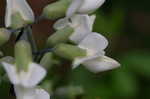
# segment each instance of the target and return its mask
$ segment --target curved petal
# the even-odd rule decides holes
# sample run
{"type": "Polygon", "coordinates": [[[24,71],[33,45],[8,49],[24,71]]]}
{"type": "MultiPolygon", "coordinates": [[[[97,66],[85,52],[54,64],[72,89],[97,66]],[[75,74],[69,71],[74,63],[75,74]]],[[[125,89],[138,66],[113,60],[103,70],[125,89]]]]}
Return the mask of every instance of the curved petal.
{"type": "Polygon", "coordinates": [[[83,65],[90,71],[95,73],[107,71],[113,69],[118,68],[120,65],[118,62],[113,59],[106,56],[102,56],[104,57],[101,57],[91,60],[84,62],[83,65]]]}
{"type": "Polygon", "coordinates": [[[16,85],[20,83],[19,78],[16,67],[13,65],[3,62],[2,65],[4,68],[12,84],[16,85]]]}
{"type": "Polygon", "coordinates": [[[15,91],[17,98],[18,99],[50,99],[50,95],[44,90],[39,88],[27,88],[20,86],[14,86],[15,91]]]}
{"type": "Polygon", "coordinates": [[[50,99],[50,97],[49,93],[42,89],[36,89],[36,98],[34,99],[50,99]]]}
{"type": "Polygon", "coordinates": [[[66,16],[69,18],[73,16],[78,10],[80,8],[84,1],[82,0],[72,0],[72,4],[71,2],[70,6],[67,11],[66,16]]]}
{"type": "Polygon", "coordinates": [[[97,33],[92,33],[90,34],[81,41],[78,46],[83,49],[87,50],[87,56],[85,57],[81,57],[77,58],[74,60],[72,66],[73,64],[73,68],[75,68],[81,64],[88,61],[95,59],[99,57],[104,56],[105,52],[104,51],[105,48],[107,47],[108,43],[107,39],[103,36],[97,33]]]}
{"type": "Polygon", "coordinates": [[[86,15],[76,15],[72,17],[71,16],[72,26],[73,28],[74,26],[75,32],[70,36],[70,40],[77,44],[82,40],[84,39],[82,38],[84,38],[89,34],[91,33],[91,25],[93,22],[92,21],[94,20],[91,20],[90,16],[86,15]]]}
{"type": "Polygon", "coordinates": [[[73,34],[69,37],[70,41],[76,44],[80,44],[78,43],[83,40],[85,36],[86,36],[92,32],[87,31],[85,28],[79,27],[75,29],[73,34]]]}
{"type": "Polygon", "coordinates": [[[5,23],[6,27],[9,27],[11,24],[11,18],[13,5],[12,4],[13,0],[7,0],[6,12],[5,17],[5,23]]]}
{"type": "Polygon", "coordinates": [[[14,88],[17,99],[37,99],[35,98],[36,92],[35,88],[25,88],[21,86],[14,86],[14,88]]]}
{"type": "Polygon", "coordinates": [[[104,56],[105,52],[103,51],[100,52],[95,54],[96,55],[91,55],[84,57],[80,57],[75,59],[72,64],[73,67],[71,68],[75,69],[76,68],[81,64],[87,61],[92,60],[98,58],[96,57],[104,56]]]}
{"type": "Polygon", "coordinates": [[[31,8],[28,4],[26,0],[7,0],[7,6],[6,10],[5,23],[6,27],[9,27],[11,24],[11,18],[13,13],[18,12],[21,14],[24,20],[33,21],[34,21],[34,16],[33,12],[31,8]]]}
{"type": "Polygon", "coordinates": [[[89,21],[90,19],[89,24],[90,31],[94,30],[93,29],[93,27],[96,17],[95,15],[91,15],[93,16],[89,16],[89,21]]]}
{"type": "Polygon", "coordinates": [[[100,7],[105,1],[106,0],[84,0],[84,3],[83,4],[78,11],[80,13],[91,13],[100,7]]]}
{"type": "Polygon", "coordinates": [[[56,22],[53,26],[53,28],[57,30],[62,29],[69,25],[70,22],[69,21],[67,18],[64,18],[60,19],[57,21],[56,22]]]}
{"type": "Polygon", "coordinates": [[[29,67],[29,68],[28,72],[21,72],[21,78],[20,78],[22,82],[21,82],[24,87],[28,87],[29,88],[35,86],[39,83],[40,83],[40,82],[46,75],[46,70],[42,67],[39,65],[35,63],[31,63],[29,67]]]}
{"type": "Polygon", "coordinates": [[[100,34],[96,33],[91,33],[93,34],[89,34],[86,38],[85,36],[85,39],[80,42],[79,47],[87,50],[90,56],[91,55],[92,55],[99,52],[104,50],[108,45],[108,42],[106,38],[100,34]]]}

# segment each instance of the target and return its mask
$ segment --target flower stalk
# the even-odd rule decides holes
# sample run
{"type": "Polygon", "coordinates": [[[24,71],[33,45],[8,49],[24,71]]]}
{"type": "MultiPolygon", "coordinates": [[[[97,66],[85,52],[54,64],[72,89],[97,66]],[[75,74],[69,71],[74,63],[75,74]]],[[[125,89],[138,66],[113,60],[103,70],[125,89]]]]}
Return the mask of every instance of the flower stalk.
{"type": "MultiPolygon", "coordinates": [[[[17,99],[50,99],[50,95],[61,95],[65,97],[75,99],[75,97],[84,93],[81,87],[64,87],[56,85],[61,82],[67,82],[69,78],[71,71],[72,71],[79,66],[83,66],[91,72],[96,73],[102,72],[117,68],[121,65],[113,59],[106,56],[105,51],[108,45],[108,40],[104,36],[99,33],[93,31],[93,26],[95,21],[96,15],[92,14],[95,10],[102,6],[105,0],[60,0],[48,5],[44,8],[42,13],[40,17],[35,18],[34,13],[29,5],[26,0],[7,0],[6,14],[5,19],[5,28],[0,28],[0,46],[6,43],[10,39],[12,34],[15,34],[16,40],[14,47],[15,53],[13,58],[8,56],[4,57],[0,60],[2,66],[10,81],[13,85],[16,96],[17,99]],[[56,20],[53,26],[55,32],[47,38],[45,46],[41,51],[38,50],[36,41],[32,32],[32,25],[40,22],[43,18],[50,20],[56,20]],[[61,80],[65,79],[65,81],[61,80]],[[53,82],[53,84],[50,83],[53,82]]],[[[0,77],[4,72],[4,71],[0,72],[0,77]]]]}

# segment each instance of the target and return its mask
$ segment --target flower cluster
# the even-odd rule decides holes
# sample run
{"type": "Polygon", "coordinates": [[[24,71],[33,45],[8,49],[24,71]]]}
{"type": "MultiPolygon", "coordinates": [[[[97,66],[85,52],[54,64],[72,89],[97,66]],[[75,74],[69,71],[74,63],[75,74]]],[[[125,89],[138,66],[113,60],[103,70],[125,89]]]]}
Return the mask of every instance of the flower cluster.
{"type": "Polygon", "coordinates": [[[7,4],[5,20],[5,24],[6,28],[0,28],[0,46],[8,41],[12,34],[15,34],[16,38],[17,38],[15,46],[15,62],[8,62],[2,61],[2,65],[6,72],[10,81],[14,86],[14,90],[16,94],[17,99],[50,99],[50,96],[48,92],[38,85],[42,81],[46,75],[50,65],[54,61],[49,57],[52,55],[59,57],[57,61],[61,61],[61,58],[68,60],[72,62],[71,66],[74,69],[80,65],[82,65],[90,71],[96,73],[97,73],[113,69],[119,67],[120,65],[118,62],[109,57],[105,56],[105,50],[108,45],[107,39],[99,33],[93,32],[93,28],[94,22],[96,18],[96,15],[91,15],[94,11],[100,7],[106,0],[60,0],[46,6],[43,10],[43,12],[40,18],[44,18],[52,20],[53,19],[58,19],[53,27],[57,31],[48,38],[46,46],[48,50],[48,54],[44,49],[44,55],[41,55],[42,59],[36,60],[37,56],[32,54],[36,51],[35,45],[36,45],[34,41],[32,36],[32,32],[30,26],[40,20],[35,19],[34,14],[32,10],[26,0],[6,0],[7,4]],[[36,63],[40,60],[39,64],[36,63]],[[34,61],[33,57],[36,59],[34,61]]]}
{"type": "Polygon", "coordinates": [[[62,29],[68,26],[73,28],[74,32],[69,36],[69,40],[73,43],[77,45],[77,47],[83,50],[85,50],[86,53],[85,56],[80,56],[74,57],[73,64],[73,68],[75,68],[81,64],[87,68],[89,70],[95,73],[96,73],[113,69],[121,65],[116,61],[109,57],[105,56],[105,49],[108,45],[108,42],[106,38],[99,33],[92,32],[93,28],[93,26],[96,16],[94,15],[87,15],[94,11],[98,8],[103,4],[105,0],[73,0],[68,9],[66,15],[66,17],[58,20],[54,25],[54,27],[57,31],[58,30],[62,29]]]}

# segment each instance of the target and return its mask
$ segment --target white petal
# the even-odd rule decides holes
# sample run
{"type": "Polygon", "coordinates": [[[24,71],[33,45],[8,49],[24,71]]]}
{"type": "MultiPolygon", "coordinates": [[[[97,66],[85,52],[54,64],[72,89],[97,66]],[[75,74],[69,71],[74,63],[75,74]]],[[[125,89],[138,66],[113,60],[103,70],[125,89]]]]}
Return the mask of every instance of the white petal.
{"type": "Polygon", "coordinates": [[[75,29],[73,34],[69,37],[70,41],[76,44],[79,44],[80,41],[84,39],[83,38],[87,35],[91,33],[92,32],[87,31],[85,28],[79,27],[75,29]]]}
{"type": "Polygon", "coordinates": [[[6,63],[3,62],[2,65],[7,73],[8,76],[12,84],[16,85],[20,83],[17,71],[15,66],[10,64],[6,63]]]}
{"type": "Polygon", "coordinates": [[[14,12],[19,12],[22,16],[24,20],[33,21],[34,21],[34,15],[32,10],[28,4],[26,0],[7,0],[7,6],[6,10],[5,23],[6,27],[9,27],[11,24],[11,17],[14,12]]]}
{"type": "Polygon", "coordinates": [[[93,16],[89,16],[89,26],[91,32],[93,29],[93,27],[96,17],[95,15],[91,15],[93,16]]]}
{"type": "Polygon", "coordinates": [[[44,90],[40,88],[33,88],[35,87],[31,88],[26,88],[22,86],[14,86],[15,91],[17,98],[18,99],[50,99],[50,95],[48,94],[49,93],[44,90]]]}
{"type": "Polygon", "coordinates": [[[99,57],[99,58],[87,61],[82,64],[86,67],[86,68],[92,72],[96,73],[101,72],[107,71],[113,69],[118,68],[120,65],[118,62],[113,59],[106,56],[102,56],[104,57],[99,57]]]}
{"type": "Polygon", "coordinates": [[[82,40],[78,46],[83,49],[86,49],[87,51],[87,55],[86,57],[82,57],[76,58],[73,62],[73,68],[75,68],[79,66],[81,64],[87,61],[89,61],[101,56],[104,56],[105,52],[104,51],[105,48],[107,47],[108,43],[107,39],[103,36],[97,33],[92,33],[90,34],[82,40]]]}
{"type": "Polygon", "coordinates": [[[83,0],[72,0],[72,4],[71,2],[70,6],[67,11],[66,15],[68,18],[73,16],[81,6],[83,2],[83,0]]]}
{"type": "Polygon", "coordinates": [[[100,51],[102,52],[99,52],[93,55],[91,55],[84,57],[80,57],[75,59],[72,64],[73,67],[71,68],[75,69],[76,68],[81,64],[87,61],[92,60],[98,58],[96,57],[104,56],[105,52],[104,51],[100,51]]]}
{"type": "Polygon", "coordinates": [[[42,89],[36,89],[36,98],[34,99],[50,99],[50,97],[49,93],[42,89]]]}
{"type": "Polygon", "coordinates": [[[17,99],[36,99],[36,92],[35,88],[25,88],[21,86],[14,86],[14,88],[16,95],[17,99]]]}
{"type": "MultiPolygon", "coordinates": [[[[106,0],[84,0],[84,3],[83,4],[78,11],[80,13],[91,13],[100,7],[105,1],[106,0]]],[[[81,1],[82,1],[83,0],[81,0],[81,1]]]]}
{"type": "Polygon", "coordinates": [[[106,38],[100,34],[96,33],[91,33],[93,34],[90,34],[86,37],[85,37],[84,41],[83,39],[79,45],[79,47],[87,50],[89,54],[92,54],[90,55],[95,54],[102,51],[108,46],[108,42],[106,38]]]}
{"type": "Polygon", "coordinates": [[[20,81],[22,81],[22,85],[25,87],[31,87],[36,86],[39,82],[40,84],[40,82],[46,75],[46,70],[42,67],[39,65],[35,63],[31,63],[29,67],[29,68],[28,72],[24,73],[23,71],[22,73],[22,77],[21,75],[22,80],[20,81]]]}
{"type": "Polygon", "coordinates": [[[61,19],[60,19],[57,21],[56,22],[53,27],[55,27],[53,28],[57,30],[62,29],[69,25],[69,20],[67,18],[63,18],[61,19]]]}
{"type": "Polygon", "coordinates": [[[93,20],[91,20],[90,16],[86,15],[76,15],[72,17],[71,16],[72,26],[74,28],[75,32],[70,36],[70,40],[77,44],[82,40],[84,39],[82,38],[86,38],[84,37],[91,33],[91,24],[93,24],[93,20]]]}

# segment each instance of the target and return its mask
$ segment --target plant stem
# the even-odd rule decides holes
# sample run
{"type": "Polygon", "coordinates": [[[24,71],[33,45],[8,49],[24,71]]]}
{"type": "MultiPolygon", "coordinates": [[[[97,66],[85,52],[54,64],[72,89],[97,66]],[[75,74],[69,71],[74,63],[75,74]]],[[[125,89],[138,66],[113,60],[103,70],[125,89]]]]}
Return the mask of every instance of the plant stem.
{"type": "Polygon", "coordinates": [[[33,35],[32,32],[31,26],[30,26],[26,28],[27,30],[28,31],[24,34],[27,34],[28,41],[30,42],[32,48],[32,52],[37,52],[38,51],[36,43],[33,35]]]}

